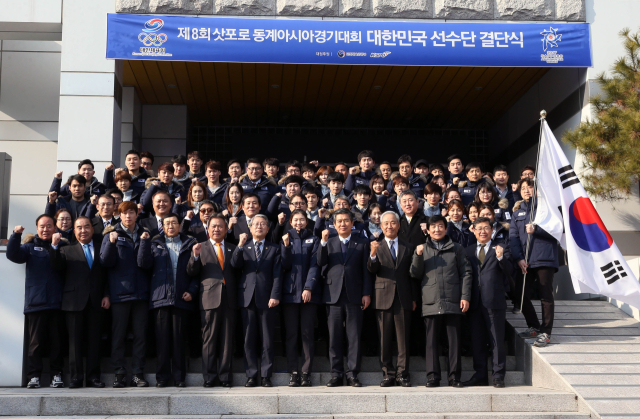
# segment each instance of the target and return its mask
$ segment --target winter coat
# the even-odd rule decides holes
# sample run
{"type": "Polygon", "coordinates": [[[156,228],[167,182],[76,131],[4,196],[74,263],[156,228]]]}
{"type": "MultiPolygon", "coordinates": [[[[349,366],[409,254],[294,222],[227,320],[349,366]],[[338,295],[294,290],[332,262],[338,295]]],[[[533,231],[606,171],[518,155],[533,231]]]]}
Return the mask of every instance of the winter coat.
{"type": "MultiPolygon", "coordinates": [[[[421,174],[412,173],[409,179],[409,188],[417,194],[417,196],[422,196],[424,192],[424,187],[429,183],[432,176],[430,173],[428,176],[421,174]]],[[[395,177],[399,176],[399,172],[393,172],[390,177],[389,181],[387,185],[387,190],[389,191],[390,197],[396,195],[395,191],[393,187],[393,181],[395,177]]]]}
{"type": "MultiPolygon", "coordinates": [[[[535,231],[530,236],[528,264],[530,268],[545,267],[552,267],[557,271],[559,266],[558,259],[558,243],[555,238],[538,226],[535,226],[535,231]]],[[[527,201],[518,201],[515,205],[511,225],[509,230],[511,253],[514,261],[524,260],[526,255],[527,239],[526,224],[531,223],[531,220],[535,218],[535,209],[532,217],[530,205],[527,201]]]]}
{"type": "Polygon", "coordinates": [[[476,182],[469,180],[460,181],[458,184],[458,190],[462,201],[465,207],[466,208],[470,203],[474,201],[476,194],[477,188],[483,183],[487,181],[482,177],[480,180],[476,182]]]}
{"type": "Polygon", "coordinates": [[[509,200],[506,198],[499,198],[498,201],[493,204],[496,222],[503,223],[510,223],[512,216],[511,208],[514,207],[509,205],[509,200]]]}
{"type": "MultiPolygon", "coordinates": [[[[134,190],[133,191],[133,195],[138,197],[142,194],[146,187],[146,181],[150,176],[144,168],[140,166],[139,171],[139,175],[132,178],[130,189],[134,190]]],[[[109,189],[116,188],[115,177],[115,169],[113,170],[106,170],[104,175],[103,182],[107,190],[109,189]]]]}
{"type": "MultiPolygon", "coordinates": [[[[159,178],[150,177],[146,179],[145,184],[146,190],[141,194],[140,203],[144,206],[144,210],[148,213],[153,213],[153,195],[160,190],[169,191],[169,186],[162,183],[158,187],[152,183],[156,180],[160,182],[159,178]]],[[[182,202],[186,202],[188,190],[185,189],[179,181],[172,181],[172,189],[170,194],[172,206],[175,202],[176,198],[180,197],[182,202]]]]}
{"type": "Polygon", "coordinates": [[[462,314],[460,304],[461,300],[471,301],[472,281],[472,269],[467,259],[464,247],[452,241],[449,237],[445,235],[443,249],[438,250],[430,238],[424,246],[422,256],[414,252],[410,273],[411,277],[421,280],[422,308],[422,315],[426,316],[446,314],[462,314]]]}
{"type": "Polygon", "coordinates": [[[256,187],[247,175],[241,180],[240,184],[242,187],[245,195],[248,193],[255,193],[260,199],[261,209],[260,213],[265,214],[269,203],[274,195],[278,192],[276,183],[274,179],[263,175],[261,179],[258,182],[256,187]]]}
{"type": "Polygon", "coordinates": [[[344,185],[345,189],[352,191],[356,186],[360,185],[364,185],[369,186],[371,178],[376,174],[376,170],[371,170],[363,173],[358,165],[356,168],[356,174],[348,174],[344,185]]]}
{"type": "MultiPolygon", "coordinates": [[[[93,177],[90,182],[86,183],[85,196],[89,198],[94,195],[103,195],[106,191],[106,186],[101,182],[97,180],[97,178],[93,177]]],[[[52,184],[49,191],[50,192],[54,191],[57,192],[58,196],[67,196],[71,195],[69,184],[66,184],[61,186],[62,180],[54,177],[52,184]]]]}
{"type": "Polygon", "coordinates": [[[462,230],[458,229],[453,222],[448,222],[447,230],[446,234],[456,243],[462,245],[464,249],[475,241],[475,237],[473,233],[469,230],[469,222],[462,220],[462,230]]]}
{"type": "Polygon", "coordinates": [[[288,231],[289,239],[289,246],[285,246],[283,242],[280,243],[281,249],[281,258],[283,271],[282,288],[282,303],[302,303],[302,293],[305,289],[311,291],[311,303],[320,303],[322,300],[322,292],[320,280],[320,270],[317,264],[317,254],[321,240],[306,229],[301,230],[299,234],[294,228],[288,231]]]}
{"type": "MultiPolygon", "coordinates": [[[[314,235],[321,239],[322,233],[326,228],[329,232],[329,238],[337,236],[338,234],[337,230],[333,222],[333,218],[334,210],[328,210],[324,217],[320,217],[316,220],[313,231],[314,235]]],[[[354,223],[352,229],[352,237],[360,237],[369,239],[373,238],[362,218],[361,214],[357,212],[354,215],[354,223]]]]}

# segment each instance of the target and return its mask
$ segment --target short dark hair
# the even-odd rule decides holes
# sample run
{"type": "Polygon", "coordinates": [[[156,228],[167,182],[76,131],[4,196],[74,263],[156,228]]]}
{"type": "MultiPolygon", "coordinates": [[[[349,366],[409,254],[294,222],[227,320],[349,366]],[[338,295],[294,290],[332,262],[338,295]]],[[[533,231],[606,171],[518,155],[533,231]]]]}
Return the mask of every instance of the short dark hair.
{"type": "Polygon", "coordinates": [[[387,165],[391,166],[391,163],[385,160],[378,164],[378,166],[383,165],[387,165]]]}
{"type": "Polygon", "coordinates": [[[244,205],[246,200],[249,198],[256,198],[258,202],[258,203],[261,207],[261,201],[260,197],[256,194],[251,192],[244,194],[242,198],[242,204],[244,205]]]}
{"type": "Polygon", "coordinates": [[[163,162],[158,168],[158,173],[161,171],[166,171],[173,174],[174,172],[175,174],[175,168],[174,168],[172,163],[168,162],[163,162]]]}
{"type": "Polygon", "coordinates": [[[431,172],[435,170],[441,170],[444,174],[444,167],[440,164],[436,163],[429,165],[429,172],[431,172]]]}
{"type": "Polygon", "coordinates": [[[375,159],[374,152],[370,150],[364,150],[360,152],[357,157],[357,161],[360,162],[362,159],[363,158],[367,157],[370,158],[375,161],[375,159]]]}
{"type": "Polygon", "coordinates": [[[473,222],[473,226],[476,227],[478,224],[483,223],[488,223],[490,227],[493,227],[493,223],[492,222],[489,218],[485,217],[479,217],[473,222]]]}
{"type": "Polygon", "coordinates": [[[175,213],[171,212],[161,219],[161,222],[163,226],[165,221],[165,220],[169,218],[176,218],[179,223],[180,221],[180,217],[175,213]]]}
{"type": "Polygon", "coordinates": [[[333,219],[336,220],[338,215],[348,215],[351,222],[352,221],[354,220],[354,215],[351,211],[351,210],[344,208],[343,208],[336,210],[333,214],[333,219]]]}
{"type": "Polygon", "coordinates": [[[295,160],[294,160],[287,162],[285,165],[285,170],[286,170],[290,167],[295,167],[299,169],[300,170],[302,169],[302,165],[299,161],[295,160]]]}
{"type": "Polygon", "coordinates": [[[348,166],[345,162],[341,161],[339,162],[338,162],[334,165],[334,169],[335,171],[335,167],[340,166],[340,165],[344,166],[348,168],[348,166]]]}
{"type": "Polygon", "coordinates": [[[81,184],[86,186],[87,181],[85,177],[79,174],[73,174],[75,175],[71,175],[68,179],[68,182],[69,186],[71,185],[72,181],[76,181],[81,184]]]}
{"type": "MultiPolygon", "coordinates": [[[[210,224],[211,220],[216,219],[220,219],[224,221],[225,225],[227,228],[228,230],[228,222],[226,217],[220,213],[216,213],[214,212],[208,220],[205,226],[208,228],[209,224],[210,224]]],[[[206,203],[211,204],[213,204],[214,203],[210,201],[206,201],[206,203]]],[[[201,205],[205,203],[203,200],[203,202],[201,205]]]]}
{"type": "Polygon", "coordinates": [[[105,194],[106,195],[113,196],[111,195],[116,194],[118,195],[122,198],[124,198],[124,193],[120,190],[117,188],[113,188],[106,191],[105,194]]]}
{"type": "Polygon", "coordinates": [[[334,171],[327,176],[327,183],[331,182],[332,181],[340,182],[344,184],[345,180],[344,176],[342,173],[335,171],[334,171]]]}
{"type": "Polygon", "coordinates": [[[268,165],[273,166],[278,166],[278,168],[280,164],[278,159],[273,157],[271,158],[266,158],[263,163],[264,166],[268,165]]]}
{"type": "Polygon", "coordinates": [[[301,193],[293,194],[295,195],[291,196],[289,201],[290,203],[294,200],[293,199],[297,197],[298,198],[302,199],[307,205],[308,201],[306,197],[303,193],[299,192],[301,193]]]}
{"type": "Polygon", "coordinates": [[[200,207],[202,207],[202,205],[207,205],[205,204],[211,205],[214,209],[215,210],[217,206],[216,203],[210,200],[207,199],[202,201],[201,200],[200,207]]]}
{"type": "Polygon", "coordinates": [[[115,175],[114,180],[116,183],[122,180],[127,180],[130,182],[132,182],[132,177],[127,170],[123,170],[121,171],[120,171],[115,175]]]}
{"type": "Polygon", "coordinates": [[[426,166],[428,169],[429,167],[429,163],[424,159],[420,159],[414,164],[414,168],[417,168],[421,166],[426,166]]]}
{"type": "Polygon", "coordinates": [[[83,215],[79,216],[73,221],[74,226],[75,228],[75,223],[80,220],[87,220],[92,227],[93,229],[93,226],[90,218],[86,216],[81,216],[83,215]]]}
{"type": "Polygon", "coordinates": [[[140,159],[140,152],[134,149],[131,149],[126,153],[125,158],[129,155],[135,155],[139,157],[140,159]]]}
{"type": "Polygon", "coordinates": [[[310,163],[306,163],[302,165],[301,173],[302,171],[302,173],[306,172],[311,171],[315,173],[316,172],[318,168],[314,165],[310,163]]]}
{"type": "Polygon", "coordinates": [[[392,183],[394,187],[401,183],[403,183],[407,185],[410,185],[409,180],[405,177],[401,175],[398,175],[393,178],[392,183]]]}
{"type": "Polygon", "coordinates": [[[457,159],[461,161],[462,163],[462,159],[461,156],[457,154],[453,154],[447,158],[447,164],[448,164],[452,163],[450,162],[457,159]]]}
{"type": "Polygon", "coordinates": [[[465,172],[469,173],[468,172],[473,169],[478,169],[482,172],[483,171],[482,168],[481,164],[477,162],[470,162],[466,165],[465,170],[465,172]]]}
{"type": "Polygon", "coordinates": [[[446,228],[448,223],[446,218],[443,216],[439,214],[438,214],[431,216],[428,220],[428,228],[432,225],[436,223],[441,222],[443,223],[445,228],[446,228]]]}
{"type": "Polygon", "coordinates": [[[153,194],[152,199],[152,203],[155,198],[155,196],[161,195],[162,194],[166,195],[169,199],[171,202],[171,196],[168,191],[160,189],[161,190],[159,190],[153,194]]]}
{"type": "Polygon", "coordinates": [[[405,196],[408,195],[412,196],[414,199],[418,200],[418,198],[416,194],[413,190],[409,189],[403,191],[398,198],[399,199],[400,199],[405,196]]]}
{"type": "Polygon", "coordinates": [[[145,158],[145,157],[150,159],[152,163],[153,164],[155,160],[154,155],[150,152],[146,151],[144,151],[139,154],[140,159],[145,158]]]}
{"type": "Polygon", "coordinates": [[[206,171],[206,170],[210,169],[214,171],[221,171],[221,165],[218,161],[210,160],[205,165],[205,173],[206,171]]]}
{"type": "Polygon", "coordinates": [[[381,213],[385,212],[384,211],[384,209],[379,203],[375,202],[377,203],[371,203],[368,208],[367,211],[367,215],[369,215],[370,216],[373,210],[377,208],[380,209],[381,213]]]}
{"type": "Polygon", "coordinates": [[[91,165],[92,169],[96,168],[90,159],[84,159],[78,163],[78,170],[80,170],[82,166],[87,164],[90,165],[91,165]]]}
{"type": "Polygon", "coordinates": [[[45,217],[51,219],[55,227],[56,221],[51,215],[47,214],[42,214],[37,217],[35,223],[37,227],[37,225],[40,219],[45,218],[45,217]]]}
{"type": "Polygon", "coordinates": [[[315,194],[316,196],[316,197],[320,198],[320,195],[317,189],[311,186],[305,186],[301,192],[306,197],[307,194],[315,194]]]}
{"type": "Polygon", "coordinates": [[[523,172],[528,170],[533,171],[534,175],[536,172],[536,170],[534,166],[530,165],[525,165],[527,166],[524,166],[520,173],[521,176],[523,172]]]}
{"type": "Polygon", "coordinates": [[[525,179],[520,179],[517,185],[517,191],[520,191],[523,184],[527,183],[527,186],[534,187],[535,184],[533,180],[529,178],[523,178],[525,179]]]}
{"type": "Polygon", "coordinates": [[[237,163],[238,164],[239,164],[242,170],[242,163],[239,159],[233,158],[229,160],[228,159],[227,165],[227,169],[232,165],[237,163]]]}
{"type": "Polygon", "coordinates": [[[449,194],[453,192],[457,192],[460,197],[460,194],[459,189],[454,186],[447,188],[444,193],[444,197],[445,201],[447,199],[449,194]]]}
{"type": "Polygon", "coordinates": [[[184,165],[186,166],[187,164],[187,157],[181,154],[177,154],[176,156],[175,154],[171,161],[173,164],[184,165]]]}
{"type": "Polygon", "coordinates": [[[98,201],[103,198],[110,199],[112,200],[114,205],[115,205],[115,198],[109,194],[108,194],[104,193],[106,194],[101,195],[98,197],[98,201]]]}
{"type": "Polygon", "coordinates": [[[431,194],[437,193],[438,195],[442,196],[442,190],[440,186],[435,183],[431,182],[424,187],[424,191],[423,192],[425,196],[431,194]]]}
{"type": "Polygon", "coordinates": [[[358,194],[368,195],[371,196],[372,192],[370,187],[364,184],[361,184],[356,186],[353,190],[353,192],[354,196],[358,194]]]}
{"type": "Polygon", "coordinates": [[[301,176],[295,175],[291,175],[286,178],[284,182],[285,186],[291,183],[295,183],[299,185],[301,188],[305,181],[303,177],[301,176]]]}
{"type": "Polygon", "coordinates": [[[499,171],[503,171],[508,173],[508,170],[506,166],[501,164],[496,166],[495,166],[493,170],[493,174],[495,175],[495,173],[499,171]]]}
{"type": "Polygon", "coordinates": [[[263,167],[262,163],[259,159],[252,157],[250,158],[248,158],[246,162],[246,164],[247,168],[249,164],[257,164],[263,167]]]}
{"type": "Polygon", "coordinates": [[[299,214],[305,216],[303,217],[307,218],[307,215],[305,211],[301,209],[296,209],[292,211],[289,220],[292,221],[294,216],[299,214]]]}
{"type": "Polygon", "coordinates": [[[136,203],[132,201],[127,201],[120,203],[118,207],[118,212],[122,214],[126,212],[127,211],[132,210],[136,212],[136,216],[138,213],[138,208],[136,203]]]}
{"type": "Polygon", "coordinates": [[[195,150],[190,152],[187,154],[187,159],[194,158],[200,159],[200,160],[204,161],[203,154],[199,151],[195,150]]]}
{"type": "Polygon", "coordinates": [[[397,163],[399,165],[403,163],[407,163],[411,165],[412,165],[412,159],[410,155],[406,154],[402,155],[398,158],[397,163]]]}

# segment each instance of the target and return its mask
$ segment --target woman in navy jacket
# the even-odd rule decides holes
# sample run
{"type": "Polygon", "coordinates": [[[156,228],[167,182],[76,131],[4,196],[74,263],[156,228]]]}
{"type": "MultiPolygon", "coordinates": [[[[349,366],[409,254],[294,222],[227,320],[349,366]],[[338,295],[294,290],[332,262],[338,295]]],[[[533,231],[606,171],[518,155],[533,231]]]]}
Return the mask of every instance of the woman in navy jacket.
{"type": "Polygon", "coordinates": [[[465,207],[461,200],[453,200],[448,204],[447,211],[447,215],[449,219],[446,233],[452,240],[452,241],[461,245],[465,248],[474,242],[474,236],[469,230],[469,225],[467,221],[463,219],[465,214],[465,207]]]}
{"type": "MultiPolygon", "coordinates": [[[[62,375],[63,363],[63,355],[61,349],[63,328],[62,324],[61,305],[63,285],[63,279],[61,275],[53,270],[50,263],[49,252],[51,245],[51,239],[56,229],[54,220],[51,216],[43,214],[36,219],[37,235],[27,234],[24,240],[20,245],[24,226],[16,226],[8,242],[6,254],[7,259],[18,264],[26,264],[25,293],[24,313],[28,331],[27,376],[29,382],[27,388],[39,388],[42,369],[42,347],[47,341],[49,349],[50,368],[52,377],[51,387],[63,387],[62,375]]],[[[65,239],[59,245],[68,244],[65,239]]]]}
{"type": "Polygon", "coordinates": [[[187,267],[193,246],[198,242],[195,238],[179,233],[180,225],[178,216],[172,213],[162,219],[164,232],[149,240],[141,240],[142,266],[152,266],[149,306],[155,329],[157,354],[156,378],[158,387],[166,387],[173,374],[174,384],[178,387],[185,387],[186,369],[185,347],[187,324],[190,312],[196,309],[194,301],[199,288],[199,282],[196,277],[187,276],[187,267]],[[177,259],[174,272],[174,264],[169,247],[177,259]]]}
{"type": "Polygon", "coordinates": [[[121,388],[126,386],[125,342],[129,323],[132,324],[133,337],[132,368],[133,376],[131,386],[144,387],[149,386],[143,376],[146,352],[146,334],[148,314],[149,284],[149,274],[150,264],[142,258],[141,242],[150,240],[149,232],[136,224],[138,207],[133,201],[126,201],[118,206],[121,222],[114,226],[108,226],[104,229],[100,257],[102,265],[107,269],[108,285],[112,316],[112,347],[111,358],[115,373],[114,388],[121,388]]]}
{"type": "Polygon", "coordinates": [[[290,222],[292,226],[287,235],[283,236],[281,245],[282,265],[284,270],[283,281],[282,305],[286,331],[286,348],[288,368],[290,375],[290,381],[289,386],[311,386],[311,373],[314,354],[314,327],[317,311],[317,306],[321,301],[321,293],[319,277],[320,273],[317,263],[317,254],[320,243],[320,239],[312,234],[306,227],[308,223],[305,211],[297,209],[291,213],[290,222]],[[302,367],[302,378],[298,373],[298,351],[297,347],[299,327],[301,331],[304,359],[302,367]]]}
{"type": "MultiPolygon", "coordinates": [[[[522,274],[527,273],[522,311],[527,323],[528,329],[519,335],[529,338],[536,338],[535,346],[544,347],[550,340],[553,325],[554,313],[553,278],[558,269],[558,243],[556,239],[531,221],[535,216],[536,207],[532,208],[531,202],[534,192],[534,181],[528,178],[519,180],[518,188],[524,200],[516,202],[509,232],[512,257],[517,263],[521,270],[522,274]],[[542,325],[539,320],[530,299],[531,290],[536,278],[539,282],[538,292],[540,297],[542,309],[542,325]],[[527,237],[529,241],[528,261],[526,259],[527,237]]],[[[517,291],[522,289],[522,281],[517,286],[517,291]]],[[[518,301],[522,296],[517,296],[518,301]]]]}
{"type": "Polygon", "coordinates": [[[483,183],[477,187],[476,193],[474,201],[483,204],[489,204],[493,206],[495,215],[495,220],[499,223],[510,223],[511,219],[511,210],[509,207],[509,203],[508,199],[499,197],[494,187],[488,183],[483,183]]]}

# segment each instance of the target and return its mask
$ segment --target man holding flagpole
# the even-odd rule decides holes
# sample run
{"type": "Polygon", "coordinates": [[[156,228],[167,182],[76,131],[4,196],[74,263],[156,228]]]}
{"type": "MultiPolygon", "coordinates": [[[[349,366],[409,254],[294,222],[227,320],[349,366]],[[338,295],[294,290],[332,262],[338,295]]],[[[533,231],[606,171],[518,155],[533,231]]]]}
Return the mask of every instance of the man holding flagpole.
{"type": "MultiPolygon", "coordinates": [[[[546,112],[542,111],[540,143],[536,176],[537,191],[534,195],[536,209],[531,228],[527,227],[527,232],[543,230],[558,241],[567,252],[568,264],[575,292],[600,294],[640,308],[640,284],[632,272],[594,207],[579,179],[554,136],[546,121],[546,112]]],[[[518,262],[522,270],[527,269],[526,260],[524,264],[518,262]]],[[[519,245],[524,244],[523,238],[519,237],[519,245]]],[[[519,211],[514,213],[514,222],[517,217],[519,211]]],[[[511,240],[513,254],[514,250],[514,240],[511,240]]]]}

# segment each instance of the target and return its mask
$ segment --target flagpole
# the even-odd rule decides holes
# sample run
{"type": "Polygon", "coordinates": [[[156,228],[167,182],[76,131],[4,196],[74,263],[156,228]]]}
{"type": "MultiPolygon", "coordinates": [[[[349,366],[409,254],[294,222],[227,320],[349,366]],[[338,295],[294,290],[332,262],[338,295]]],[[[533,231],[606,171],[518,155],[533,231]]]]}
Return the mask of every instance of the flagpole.
{"type": "MultiPolygon", "coordinates": [[[[538,145],[536,161],[535,176],[537,176],[538,172],[538,167],[540,158],[541,139],[543,131],[543,126],[546,119],[547,113],[544,109],[540,113],[540,128],[538,145]]],[[[533,224],[535,203],[537,196],[537,183],[534,176],[534,191],[531,198],[530,217],[530,223],[528,224],[533,224]]],[[[525,262],[528,263],[531,238],[531,234],[527,232],[527,240],[525,252],[525,262]]],[[[525,272],[523,276],[523,283],[521,297],[520,313],[522,312],[522,308],[524,299],[526,280],[527,272],[525,272]]]]}

